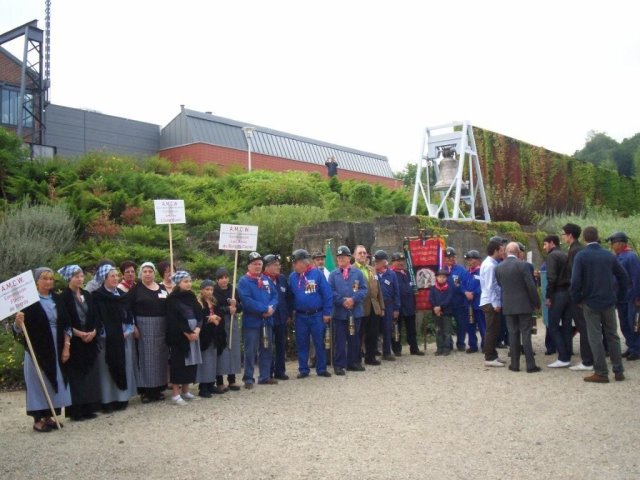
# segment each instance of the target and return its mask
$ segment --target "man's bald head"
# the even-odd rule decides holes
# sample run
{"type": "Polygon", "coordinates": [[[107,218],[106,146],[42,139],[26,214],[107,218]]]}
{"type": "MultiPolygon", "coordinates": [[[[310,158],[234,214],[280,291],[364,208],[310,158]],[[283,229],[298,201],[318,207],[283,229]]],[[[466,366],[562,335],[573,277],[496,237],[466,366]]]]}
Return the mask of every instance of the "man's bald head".
{"type": "Polygon", "coordinates": [[[518,256],[518,254],[520,250],[519,246],[517,242],[511,242],[506,246],[505,251],[507,255],[511,255],[518,256]]]}

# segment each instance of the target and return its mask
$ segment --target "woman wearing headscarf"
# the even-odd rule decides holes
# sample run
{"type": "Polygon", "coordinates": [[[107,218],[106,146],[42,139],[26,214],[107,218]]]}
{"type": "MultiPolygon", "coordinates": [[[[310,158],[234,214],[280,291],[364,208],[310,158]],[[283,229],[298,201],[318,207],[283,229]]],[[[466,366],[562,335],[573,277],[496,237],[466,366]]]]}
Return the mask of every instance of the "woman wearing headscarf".
{"type": "Polygon", "coordinates": [[[203,322],[202,308],[192,290],[192,281],[189,273],[182,270],[173,275],[172,282],[176,285],[167,300],[167,322],[166,341],[170,351],[170,380],[173,392],[172,401],[177,405],[182,406],[186,405],[186,401],[194,399],[194,395],[189,392],[189,384],[195,382],[198,364],[202,363],[202,358],[199,341],[199,336],[203,322]]]}
{"type": "Polygon", "coordinates": [[[230,389],[237,392],[240,388],[236,383],[236,374],[241,373],[241,337],[238,319],[235,317],[232,322],[232,316],[241,312],[242,308],[239,300],[232,298],[232,290],[229,279],[229,273],[226,268],[222,267],[216,271],[216,280],[217,284],[214,288],[214,296],[216,305],[214,310],[216,314],[224,319],[224,340],[222,344],[218,344],[218,356],[217,367],[218,373],[216,382],[217,384],[216,393],[223,393],[230,389]],[[223,375],[227,375],[228,387],[224,387],[224,379],[223,375]],[[231,339],[231,348],[228,347],[229,339],[231,339]]]}
{"type": "MultiPolygon", "coordinates": [[[[71,404],[71,397],[66,374],[66,364],[70,357],[70,347],[71,327],[60,297],[53,293],[54,275],[52,270],[46,267],[40,267],[33,272],[40,300],[16,314],[15,330],[20,334],[26,324],[36,360],[43,374],[45,386],[57,415],[59,415],[62,408],[71,404]]],[[[37,432],[49,432],[56,426],[51,416],[51,411],[41,384],[30,352],[25,347],[24,374],[26,389],[26,403],[27,415],[34,418],[33,430],[37,432]]]]}
{"type": "Polygon", "coordinates": [[[224,328],[220,323],[223,319],[215,313],[215,302],[213,294],[214,286],[214,282],[208,278],[202,281],[198,298],[202,310],[203,324],[200,334],[200,346],[202,357],[202,363],[198,365],[197,370],[196,381],[199,385],[199,396],[206,398],[210,398],[215,391],[216,386],[218,346],[220,333],[223,335],[222,343],[224,344],[224,328]]]}
{"type": "Polygon", "coordinates": [[[98,365],[97,361],[98,347],[97,330],[93,300],[91,294],[82,288],[84,284],[85,274],[79,265],[69,265],[57,270],[69,286],[61,292],[60,297],[70,319],[72,328],[71,347],[72,355],[67,364],[72,403],[65,411],[65,415],[76,421],[95,418],[95,412],[100,408],[101,398],[98,365]]]}
{"type": "Polygon", "coordinates": [[[150,262],[144,262],[139,269],[138,275],[140,280],[129,292],[128,297],[135,319],[135,323],[138,330],[137,347],[138,356],[137,369],[137,383],[142,403],[160,400],[164,398],[163,390],[166,388],[167,380],[168,350],[165,340],[166,324],[166,300],[168,295],[166,289],[155,281],[156,271],[154,264],[150,262]]]}
{"type": "Polygon", "coordinates": [[[95,279],[102,285],[93,294],[97,322],[100,327],[99,332],[99,339],[100,351],[98,357],[102,407],[105,413],[109,413],[115,410],[124,410],[128,405],[128,400],[136,394],[136,384],[134,372],[134,327],[133,318],[122,292],[117,289],[119,278],[115,265],[105,264],[96,271],[95,279]]]}

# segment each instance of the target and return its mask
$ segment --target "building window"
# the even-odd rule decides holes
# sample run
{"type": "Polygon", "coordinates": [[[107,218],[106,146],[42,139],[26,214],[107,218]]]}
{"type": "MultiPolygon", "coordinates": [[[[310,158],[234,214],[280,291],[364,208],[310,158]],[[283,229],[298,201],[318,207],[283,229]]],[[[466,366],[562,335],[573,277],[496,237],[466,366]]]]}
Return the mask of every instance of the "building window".
{"type": "MultiPolygon", "coordinates": [[[[18,121],[19,91],[13,89],[2,87],[0,90],[0,123],[7,125],[17,126],[18,121]]],[[[33,109],[33,97],[30,93],[24,96],[26,101],[24,114],[23,115],[23,127],[33,127],[33,117],[31,113],[33,109]]]]}

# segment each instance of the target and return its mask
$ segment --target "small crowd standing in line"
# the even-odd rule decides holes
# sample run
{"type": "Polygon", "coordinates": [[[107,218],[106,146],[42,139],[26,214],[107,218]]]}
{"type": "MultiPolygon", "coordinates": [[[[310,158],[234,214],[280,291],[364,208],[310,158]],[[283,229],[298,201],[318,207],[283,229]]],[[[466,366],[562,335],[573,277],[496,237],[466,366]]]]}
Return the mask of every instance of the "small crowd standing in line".
{"type": "MultiPolygon", "coordinates": [[[[298,360],[298,379],[308,378],[311,358],[318,377],[331,377],[329,362],[337,376],[394,361],[402,354],[401,333],[404,328],[410,355],[424,356],[418,348],[414,286],[402,252],[375,251],[370,265],[366,248],[359,244],[353,252],[345,245],[337,247],[337,268],[330,272],[324,266],[324,254],[298,249],[291,254],[292,271],[288,278],[281,274],[280,255],[249,253],[246,274],[239,279],[235,295],[226,268],[217,269],[214,280],[202,280],[198,296],[193,292],[191,275],[183,269],[173,273],[168,262],[136,264],[126,260],[119,269],[108,259],[99,263],[94,277],[84,288],[85,276],[81,266],[69,265],[57,270],[68,285],[60,294],[53,291],[54,271],[45,267],[33,270],[40,301],[16,314],[14,329],[18,337],[26,326],[57,416],[65,406],[65,414],[76,422],[93,418],[99,410],[108,413],[127,408],[130,399],[139,394],[143,404],[164,399],[167,386],[171,389],[171,403],[182,407],[195,398],[189,386],[197,382],[200,398],[240,390],[237,374],[246,389],[254,389],[256,360],[258,385],[274,385],[289,378],[284,365],[288,326],[294,325],[298,360]]],[[[548,367],[588,372],[586,382],[605,383],[609,381],[606,355],[610,355],[615,381],[624,380],[622,357],[631,362],[640,358],[640,336],[636,325],[640,301],[640,259],[629,247],[627,234],[619,231],[608,238],[614,253],[602,248],[595,227],[585,227],[581,245],[579,225],[566,224],[561,233],[569,251],[562,251],[558,235],[548,235],[543,242],[547,283],[542,293],[549,314],[545,354],[558,356],[548,367]],[[572,365],[574,328],[580,336],[580,362],[572,365]],[[628,348],[622,354],[618,334],[618,320],[628,348]]],[[[503,367],[508,362],[497,355],[502,341],[510,347],[510,371],[520,371],[520,355],[524,352],[527,373],[539,372],[531,344],[533,314],[541,305],[536,284],[540,273],[524,260],[524,245],[494,236],[488,243],[484,261],[477,249],[464,253],[467,269],[458,264],[455,248],[448,247],[430,294],[436,337],[436,356],[449,356],[454,348],[452,326],[456,323],[456,350],[472,354],[482,350],[486,367],[503,367]]],[[[24,361],[27,415],[33,417],[35,432],[48,432],[56,427],[28,349],[24,361]]]]}

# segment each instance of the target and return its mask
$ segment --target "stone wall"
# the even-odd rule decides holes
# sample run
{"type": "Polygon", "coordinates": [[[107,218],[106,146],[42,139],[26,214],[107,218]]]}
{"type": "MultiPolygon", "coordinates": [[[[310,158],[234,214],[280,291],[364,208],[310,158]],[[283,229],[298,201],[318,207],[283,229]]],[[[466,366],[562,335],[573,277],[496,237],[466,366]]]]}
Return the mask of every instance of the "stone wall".
{"type": "Polygon", "coordinates": [[[463,262],[463,253],[471,249],[479,250],[483,258],[486,254],[486,246],[490,237],[497,234],[509,239],[524,242],[527,249],[533,251],[533,262],[536,267],[540,266],[542,259],[535,232],[522,230],[515,238],[507,233],[503,233],[491,223],[488,228],[478,228],[478,222],[460,222],[441,220],[438,227],[421,227],[421,218],[401,215],[381,217],[369,222],[350,222],[336,221],[326,222],[299,229],[294,239],[294,248],[304,248],[311,252],[323,250],[326,240],[330,239],[333,251],[340,245],[347,245],[353,250],[356,245],[363,244],[370,253],[380,248],[390,253],[401,250],[404,237],[415,237],[420,235],[422,230],[426,235],[438,233],[445,237],[446,244],[457,249],[459,263],[463,262]]]}

